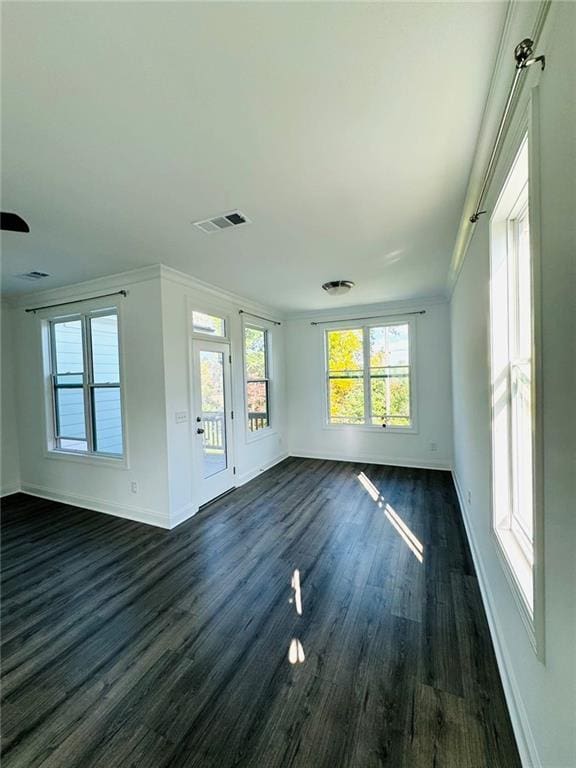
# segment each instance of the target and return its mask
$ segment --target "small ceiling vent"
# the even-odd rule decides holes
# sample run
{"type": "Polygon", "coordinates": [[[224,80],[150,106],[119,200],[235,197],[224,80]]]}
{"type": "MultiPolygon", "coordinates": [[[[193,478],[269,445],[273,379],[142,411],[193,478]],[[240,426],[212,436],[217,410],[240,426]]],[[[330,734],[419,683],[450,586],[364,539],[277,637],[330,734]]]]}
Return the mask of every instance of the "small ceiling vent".
{"type": "Polygon", "coordinates": [[[231,212],[219,215],[210,219],[194,222],[194,226],[206,233],[210,234],[236,226],[252,222],[240,211],[236,210],[231,212]]]}
{"type": "Polygon", "coordinates": [[[34,281],[50,277],[50,274],[40,271],[35,270],[17,275],[18,278],[26,280],[34,281]]]}

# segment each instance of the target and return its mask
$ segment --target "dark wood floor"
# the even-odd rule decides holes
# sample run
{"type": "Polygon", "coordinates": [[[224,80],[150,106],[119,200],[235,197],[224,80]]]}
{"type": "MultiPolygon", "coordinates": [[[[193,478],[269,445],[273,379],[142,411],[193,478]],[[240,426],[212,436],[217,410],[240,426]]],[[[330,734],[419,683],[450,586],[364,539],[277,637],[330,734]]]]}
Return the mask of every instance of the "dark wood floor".
{"type": "Polygon", "coordinates": [[[3,511],[3,768],[82,768],[214,766],[337,768],[388,766],[395,768],[517,768],[519,762],[475,576],[448,473],[291,458],[170,532],[20,494],[5,499],[3,511]],[[302,610],[292,583],[295,568],[300,572],[302,610]]]}

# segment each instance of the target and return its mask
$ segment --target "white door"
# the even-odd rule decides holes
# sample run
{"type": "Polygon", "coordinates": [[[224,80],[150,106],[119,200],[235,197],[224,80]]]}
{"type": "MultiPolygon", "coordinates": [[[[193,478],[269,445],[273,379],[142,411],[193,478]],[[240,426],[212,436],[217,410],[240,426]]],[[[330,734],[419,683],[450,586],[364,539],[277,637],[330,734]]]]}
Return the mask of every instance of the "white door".
{"type": "Polygon", "coordinates": [[[232,453],[232,417],[230,363],[230,347],[228,343],[197,340],[193,340],[193,436],[195,443],[195,458],[199,505],[204,504],[234,487],[234,471],[232,453]]]}

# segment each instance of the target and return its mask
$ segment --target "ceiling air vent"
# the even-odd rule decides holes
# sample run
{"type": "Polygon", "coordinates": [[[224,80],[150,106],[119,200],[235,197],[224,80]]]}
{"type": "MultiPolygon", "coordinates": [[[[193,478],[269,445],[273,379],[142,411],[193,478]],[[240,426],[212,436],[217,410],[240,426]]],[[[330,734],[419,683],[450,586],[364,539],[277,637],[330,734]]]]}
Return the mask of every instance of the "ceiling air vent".
{"type": "Polygon", "coordinates": [[[236,226],[252,222],[240,211],[236,210],[231,212],[219,215],[210,219],[194,222],[194,226],[206,233],[210,234],[236,226]]]}
{"type": "Polygon", "coordinates": [[[50,274],[40,271],[35,270],[17,275],[21,279],[33,281],[42,279],[50,277],[50,274]]]}

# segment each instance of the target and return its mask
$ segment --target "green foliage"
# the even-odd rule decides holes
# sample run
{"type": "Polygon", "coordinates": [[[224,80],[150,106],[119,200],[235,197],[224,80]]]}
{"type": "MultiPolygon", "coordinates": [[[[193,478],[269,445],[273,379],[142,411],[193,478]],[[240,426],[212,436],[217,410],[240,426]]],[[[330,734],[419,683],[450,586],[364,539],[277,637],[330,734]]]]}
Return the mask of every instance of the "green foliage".
{"type": "MultiPolygon", "coordinates": [[[[370,387],[372,422],[377,425],[385,422],[392,426],[408,425],[410,410],[409,369],[405,364],[408,360],[407,351],[408,338],[406,326],[370,328],[370,387]]],[[[364,423],[365,417],[363,360],[363,329],[329,331],[327,335],[329,378],[329,414],[331,423],[364,423]]]]}

